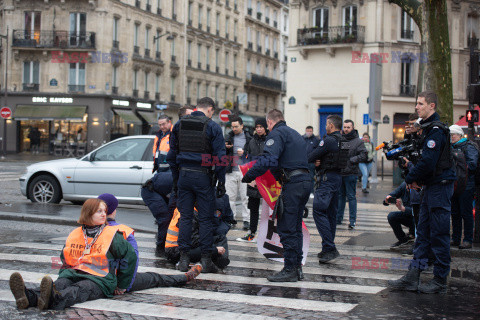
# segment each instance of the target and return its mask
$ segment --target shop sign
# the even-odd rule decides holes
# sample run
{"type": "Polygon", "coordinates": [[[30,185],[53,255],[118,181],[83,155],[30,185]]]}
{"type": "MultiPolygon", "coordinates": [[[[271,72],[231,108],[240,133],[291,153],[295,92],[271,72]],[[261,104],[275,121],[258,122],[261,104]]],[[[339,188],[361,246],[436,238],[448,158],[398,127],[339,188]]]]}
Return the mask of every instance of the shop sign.
{"type": "Polygon", "coordinates": [[[112,100],[112,104],[118,106],[124,106],[128,107],[129,105],[129,101],[123,100],[112,100]]]}
{"type": "Polygon", "coordinates": [[[161,105],[157,104],[156,107],[157,110],[166,110],[168,107],[168,105],[161,105]]]}
{"type": "Polygon", "coordinates": [[[72,98],[66,97],[68,98],[62,97],[49,97],[51,98],[43,97],[32,97],[32,102],[37,103],[65,103],[63,104],[73,103],[73,98],[72,98]]]}
{"type": "Polygon", "coordinates": [[[152,105],[149,103],[147,103],[137,102],[136,105],[137,108],[140,108],[151,109],[152,105]]]}
{"type": "Polygon", "coordinates": [[[54,79],[51,79],[49,84],[51,85],[49,86],[58,86],[58,81],[57,80],[53,78],[54,79]]]}

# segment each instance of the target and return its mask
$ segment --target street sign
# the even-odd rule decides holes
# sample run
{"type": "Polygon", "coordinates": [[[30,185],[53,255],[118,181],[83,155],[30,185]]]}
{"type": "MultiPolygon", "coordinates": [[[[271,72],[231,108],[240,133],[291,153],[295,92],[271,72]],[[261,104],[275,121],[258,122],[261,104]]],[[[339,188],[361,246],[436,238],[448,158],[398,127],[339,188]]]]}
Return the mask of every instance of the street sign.
{"type": "Polygon", "coordinates": [[[367,114],[363,114],[363,125],[369,125],[370,122],[371,124],[371,120],[368,113],[367,114]]]}
{"type": "Polygon", "coordinates": [[[227,117],[233,113],[228,109],[224,109],[220,111],[219,116],[220,121],[225,122],[229,122],[229,117],[227,117]]]}
{"type": "Polygon", "coordinates": [[[296,104],[296,98],[293,96],[291,96],[288,101],[289,104],[296,104]]]}
{"type": "Polygon", "coordinates": [[[237,94],[238,102],[239,104],[243,105],[248,104],[248,94],[246,93],[239,93],[237,94]]]}
{"type": "Polygon", "coordinates": [[[1,107],[0,113],[1,117],[5,119],[6,119],[10,118],[12,114],[11,109],[7,107],[3,107],[2,109],[1,107]]]}

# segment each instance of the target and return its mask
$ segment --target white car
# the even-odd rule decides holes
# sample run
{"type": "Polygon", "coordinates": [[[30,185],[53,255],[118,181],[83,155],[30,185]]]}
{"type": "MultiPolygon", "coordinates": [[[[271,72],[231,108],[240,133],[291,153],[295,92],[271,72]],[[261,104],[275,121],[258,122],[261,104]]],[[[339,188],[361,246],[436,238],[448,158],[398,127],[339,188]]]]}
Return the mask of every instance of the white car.
{"type": "Polygon", "coordinates": [[[144,204],[140,195],[141,185],[152,176],[153,162],[152,149],[155,136],[149,135],[147,136],[130,136],[117,139],[106,144],[78,159],[72,158],[40,162],[27,167],[26,172],[20,179],[21,193],[33,202],[50,203],[58,203],[63,199],[76,203],[80,203],[89,198],[96,197],[103,193],[112,193],[123,203],[144,204]]]}

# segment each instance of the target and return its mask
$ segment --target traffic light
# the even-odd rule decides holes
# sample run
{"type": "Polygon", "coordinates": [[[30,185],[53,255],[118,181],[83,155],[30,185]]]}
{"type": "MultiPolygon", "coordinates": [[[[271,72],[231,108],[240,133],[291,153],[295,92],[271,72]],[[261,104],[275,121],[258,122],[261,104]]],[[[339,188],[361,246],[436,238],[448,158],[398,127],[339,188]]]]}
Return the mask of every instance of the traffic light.
{"type": "Polygon", "coordinates": [[[466,113],[466,118],[467,122],[472,123],[478,122],[479,120],[479,111],[477,110],[467,110],[466,113]]]}

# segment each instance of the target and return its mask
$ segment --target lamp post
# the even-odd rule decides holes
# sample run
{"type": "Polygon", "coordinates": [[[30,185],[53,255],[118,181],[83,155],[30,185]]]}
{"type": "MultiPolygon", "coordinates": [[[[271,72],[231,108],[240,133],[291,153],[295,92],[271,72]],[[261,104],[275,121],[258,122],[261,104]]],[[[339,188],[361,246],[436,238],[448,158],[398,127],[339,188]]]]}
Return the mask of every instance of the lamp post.
{"type": "MultiPolygon", "coordinates": [[[[9,29],[7,26],[7,31],[6,35],[0,35],[0,38],[6,40],[5,53],[5,71],[4,92],[4,106],[7,107],[8,99],[7,91],[8,85],[7,86],[8,74],[8,37],[9,29]]],[[[6,157],[7,151],[6,152],[7,146],[7,138],[6,140],[7,132],[7,119],[4,119],[3,134],[3,154],[1,158],[3,159],[6,157]]]]}
{"type": "Polygon", "coordinates": [[[167,38],[167,40],[173,40],[174,38],[170,33],[168,30],[166,33],[159,35],[153,37],[153,41],[154,43],[160,38],[166,35],[170,35],[167,38]]]}

